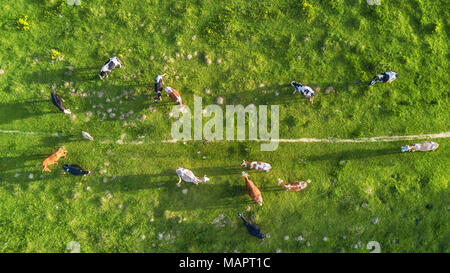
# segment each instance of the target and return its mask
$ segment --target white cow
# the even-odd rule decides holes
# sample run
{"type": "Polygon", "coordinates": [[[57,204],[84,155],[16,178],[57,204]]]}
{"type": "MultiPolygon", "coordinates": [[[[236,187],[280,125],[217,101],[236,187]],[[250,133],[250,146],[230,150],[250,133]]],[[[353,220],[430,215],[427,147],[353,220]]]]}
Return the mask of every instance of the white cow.
{"type": "Polygon", "coordinates": [[[401,149],[402,152],[411,151],[409,152],[422,151],[432,151],[436,150],[439,146],[439,144],[435,142],[429,141],[424,141],[422,142],[411,145],[403,146],[402,145],[401,149]]]}
{"type": "Polygon", "coordinates": [[[291,86],[295,87],[295,89],[293,93],[294,94],[297,92],[299,92],[304,95],[304,96],[310,100],[311,104],[313,103],[313,99],[315,94],[312,88],[308,86],[303,85],[300,83],[293,81],[291,82],[291,86]]]}
{"type": "Polygon", "coordinates": [[[181,167],[176,170],[176,174],[178,175],[179,179],[177,186],[179,187],[182,180],[186,182],[190,182],[195,184],[198,185],[198,183],[205,182],[209,181],[210,180],[206,175],[201,179],[194,175],[192,171],[184,168],[181,168],[181,167]]]}
{"type": "Polygon", "coordinates": [[[369,86],[371,86],[378,82],[389,83],[390,83],[396,79],[397,79],[398,75],[397,73],[392,71],[387,71],[389,72],[384,72],[380,74],[378,74],[373,78],[369,84],[369,86]]]}
{"type": "Polygon", "coordinates": [[[99,74],[100,79],[105,79],[103,78],[108,77],[108,73],[109,73],[115,68],[118,66],[120,68],[122,64],[120,60],[115,56],[112,57],[103,65],[99,74]]]}

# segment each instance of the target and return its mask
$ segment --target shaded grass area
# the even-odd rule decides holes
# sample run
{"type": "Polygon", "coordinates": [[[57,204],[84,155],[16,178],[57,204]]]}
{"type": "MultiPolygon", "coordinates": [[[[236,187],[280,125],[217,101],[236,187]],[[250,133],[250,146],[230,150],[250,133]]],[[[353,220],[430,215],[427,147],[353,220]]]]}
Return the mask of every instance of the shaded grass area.
{"type": "Polygon", "coordinates": [[[0,252],[64,252],[67,242],[78,241],[83,252],[234,252],[369,252],[364,248],[369,241],[379,241],[383,252],[448,252],[449,229],[448,212],[449,201],[448,182],[449,156],[446,139],[439,140],[440,149],[430,153],[400,153],[400,146],[408,142],[337,144],[309,143],[282,143],[274,153],[260,152],[259,144],[250,142],[160,144],[158,140],[171,138],[170,131],[173,120],[168,115],[173,105],[168,99],[157,105],[152,104],[154,77],[166,72],[165,84],[180,91],[184,102],[193,109],[193,95],[202,96],[204,105],[214,103],[220,95],[227,104],[280,105],[280,138],[331,137],[348,138],[447,132],[450,118],[448,91],[448,10],[445,1],[385,1],[379,6],[369,6],[362,0],[308,1],[313,7],[304,11],[301,1],[250,1],[234,0],[218,3],[207,1],[83,1],[80,7],[65,6],[63,1],[6,1],[0,6],[0,81],[0,129],[42,132],[36,135],[0,135],[0,252]],[[239,165],[243,159],[269,161],[274,168],[268,175],[250,171],[251,178],[263,191],[264,207],[254,206],[246,193],[239,165]],[[175,169],[181,165],[199,175],[207,174],[212,181],[197,186],[184,183],[178,189],[175,169]],[[240,210],[271,236],[261,244],[248,235],[236,215],[240,210]],[[70,153],[49,173],[41,173],[41,160],[63,144],[70,153]],[[99,80],[96,73],[112,54],[120,57],[125,67],[113,71],[107,80],[99,80]],[[293,79],[319,89],[312,106],[288,85],[293,79]],[[276,182],[278,177],[288,181],[311,179],[310,187],[298,193],[283,192],[276,182]],[[61,165],[70,162],[98,172],[94,175],[80,178],[63,175],[61,165]],[[370,88],[366,84],[376,74],[388,70],[399,72],[399,78],[391,84],[378,84],[370,88]],[[75,116],[64,115],[51,104],[49,96],[53,89],[61,95],[75,116]],[[16,20],[27,14],[31,25],[29,32],[16,30],[16,20]],[[144,145],[99,144],[103,140],[120,140],[123,135],[125,141],[144,141],[144,145]],[[91,133],[96,142],[82,141],[80,134],[82,130],[91,133]],[[60,52],[60,58],[51,56],[52,48],[60,52]],[[334,91],[326,94],[327,87],[333,87],[334,91]]]}

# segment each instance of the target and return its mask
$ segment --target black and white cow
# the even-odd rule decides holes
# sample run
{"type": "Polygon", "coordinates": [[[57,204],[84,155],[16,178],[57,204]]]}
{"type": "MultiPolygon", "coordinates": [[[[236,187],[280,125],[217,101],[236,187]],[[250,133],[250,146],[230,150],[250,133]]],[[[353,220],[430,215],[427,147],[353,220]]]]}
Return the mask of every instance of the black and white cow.
{"type": "Polygon", "coordinates": [[[161,93],[163,90],[163,79],[164,73],[163,75],[159,75],[156,77],[155,84],[155,95],[154,102],[156,103],[163,98],[161,98],[161,93]]]}
{"type": "Polygon", "coordinates": [[[77,175],[82,176],[88,175],[96,172],[89,170],[84,170],[79,166],[75,164],[66,164],[62,166],[63,170],[73,175],[77,175]]]}
{"type": "Polygon", "coordinates": [[[299,92],[304,95],[304,96],[310,100],[311,104],[313,103],[314,92],[312,88],[308,86],[303,85],[300,83],[293,81],[291,82],[291,86],[295,87],[295,89],[293,93],[294,94],[297,92],[299,92]]]}
{"type": "Polygon", "coordinates": [[[52,103],[60,110],[64,113],[67,114],[71,114],[71,112],[70,110],[65,108],[64,103],[64,99],[57,94],[56,92],[52,92],[51,95],[52,103]]]}
{"type": "Polygon", "coordinates": [[[108,77],[108,72],[109,74],[112,70],[118,66],[120,68],[122,64],[120,60],[115,56],[110,58],[109,59],[104,65],[101,69],[101,70],[99,74],[100,79],[103,79],[108,77]]]}
{"type": "Polygon", "coordinates": [[[397,79],[398,75],[396,72],[390,71],[388,72],[384,72],[380,74],[378,74],[370,81],[369,86],[371,86],[378,82],[389,83],[390,83],[396,79],[397,79]]]}

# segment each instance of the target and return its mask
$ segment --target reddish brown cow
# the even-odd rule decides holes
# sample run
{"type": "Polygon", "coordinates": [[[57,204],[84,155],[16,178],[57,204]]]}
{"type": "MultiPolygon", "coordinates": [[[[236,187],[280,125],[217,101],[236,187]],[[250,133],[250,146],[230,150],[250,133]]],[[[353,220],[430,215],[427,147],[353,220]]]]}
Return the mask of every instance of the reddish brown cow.
{"type": "Polygon", "coordinates": [[[261,207],[263,203],[263,199],[260,191],[254,183],[254,182],[248,179],[248,174],[247,174],[244,172],[242,172],[242,175],[246,182],[246,186],[248,193],[252,200],[259,204],[261,207]]]}

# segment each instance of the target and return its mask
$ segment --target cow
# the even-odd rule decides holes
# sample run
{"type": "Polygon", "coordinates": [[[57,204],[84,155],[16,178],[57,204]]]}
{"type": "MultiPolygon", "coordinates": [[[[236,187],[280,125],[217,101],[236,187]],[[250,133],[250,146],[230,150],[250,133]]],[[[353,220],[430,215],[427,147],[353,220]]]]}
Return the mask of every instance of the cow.
{"type": "Polygon", "coordinates": [[[179,180],[177,186],[179,187],[182,181],[189,182],[193,183],[197,185],[202,182],[206,182],[210,180],[206,175],[201,179],[194,175],[192,171],[184,168],[179,167],[176,171],[177,176],[178,174],[179,180]]]}
{"type": "Polygon", "coordinates": [[[108,73],[109,73],[118,66],[120,69],[122,65],[122,64],[120,60],[115,56],[112,57],[103,65],[99,74],[100,79],[103,79],[109,77],[108,73]]]}
{"type": "Polygon", "coordinates": [[[51,170],[47,167],[50,165],[57,164],[59,159],[62,157],[66,158],[67,152],[64,148],[65,147],[61,147],[50,155],[44,160],[42,164],[43,166],[43,172],[51,172],[51,170]]]}
{"type": "Polygon", "coordinates": [[[303,85],[302,84],[298,82],[293,81],[289,84],[291,84],[291,86],[295,87],[295,89],[293,93],[294,94],[297,92],[299,92],[307,98],[309,99],[311,104],[313,104],[313,101],[315,93],[311,87],[303,85]]]}
{"type": "Polygon", "coordinates": [[[61,111],[66,114],[71,114],[71,113],[70,109],[66,109],[64,105],[64,101],[65,102],[63,98],[59,96],[56,92],[52,92],[51,95],[52,103],[61,111]]]}
{"type": "Polygon", "coordinates": [[[426,151],[435,151],[439,146],[439,144],[435,142],[429,141],[424,141],[419,143],[418,143],[401,147],[401,151],[404,152],[408,151],[410,152],[421,151],[425,152],[426,151]]]}
{"type": "Polygon", "coordinates": [[[243,222],[246,227],[249,234],[258,238],[262,240],[264,240],[265,236],[263,232],[262,234],[260,227],[257,224],[250,222],[246,219],[244,217],[240,212],[238,212],[238,216],[243,220],[243,222]]]}
{"type": "Polygon", "coordinates": [[[251,162],[243,160],[241,164],[242,167],[247,167],[251,169],[260,170],[267,172],[269,172],[272,168],[272,166],[268,163],[263,162],[259,161],[253,161],[251,162]]]}
{"type": "Polygon", "coordinates": [[[70,165],[66,164],[64,165],[63,166],[63,170],[73,175],[82,176],[88,175],[95,172],[88,170],[87,171],[82,169],[80,166],[73,164],[70,165]]]}
{"type": "Polygon", "coordinates": [[[396,79],[397,79],[398,75],[397,73],[392,71],[387,71],[389,72],[384,72],[380,74],[378,74],[370,81],[369,86],[373,86],[376,82],[390,83],[396,79]]]}
{"type": "Polygon", "coordinates": [[[248,179],[248,174],[244,172],[242,172],[242,176],[244,179],[246,183],[246,188],[248,192],[248,193],[252,200],[261,206],[262,206],[263,202],[262,194],[261,193],[257,186],[254,183],[254,182],[248,179]]]}
{"type": "Polygon", "coordinates": [[[169,96],[173,101],[177,103],[181,106],[182,106],[182,99],[179,93],[179,92],[174,89],[170,87],[166,87],[165,89],[167,96],[169,96]]]}
{"type": "Polygon", "coordinates": [[[157,103],[159,99],[160,101],[161,99],[161,94],[163,90],[163,78],[164,74],[162,75],[158,75],[155,80],[155,95],[154,102],[157,103]]]}
{"type": "Polygon", "coordinates": [[[87,139],[91,141],[94,141],[93,137],[88,133],[83,131],[81,132],[83,137],[83,138],[87,139]]]}
{"type": "Polygon", "coordinates": [[[278,178],[278,182],[280,186],[281,186],[287,191],[294,191],[296,192],[305,189],[311,181],[311,180],[308,179],[306,182],[304,181],[293,182],[286,185],[282,179],[278,178]]]}

